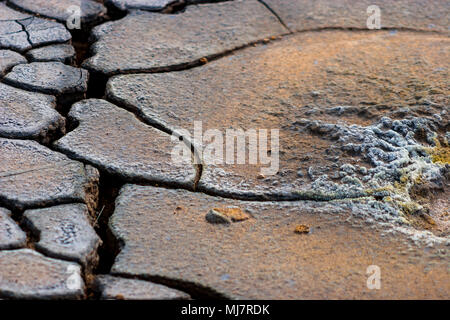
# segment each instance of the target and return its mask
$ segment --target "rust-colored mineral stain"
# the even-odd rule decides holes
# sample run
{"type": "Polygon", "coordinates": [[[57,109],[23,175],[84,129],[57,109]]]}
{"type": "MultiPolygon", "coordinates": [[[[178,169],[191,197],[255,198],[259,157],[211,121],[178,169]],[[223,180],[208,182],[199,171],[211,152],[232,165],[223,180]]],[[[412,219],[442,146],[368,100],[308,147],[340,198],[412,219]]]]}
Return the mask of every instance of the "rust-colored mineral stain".
{"type": "Polygon", "coordinates": [[[244,221],[250,218],[248,214],[244,213],[240,208],[213,208],[213,210],[231,219],[233,222],[244,221]]]}
{"type": "Polygon", "coordinates": [[[300,234],[306,234],[310,232],[310,227],[306,225],[302,224],[298,225],[297,225],[294,231],[295,233],[300,234]]]}

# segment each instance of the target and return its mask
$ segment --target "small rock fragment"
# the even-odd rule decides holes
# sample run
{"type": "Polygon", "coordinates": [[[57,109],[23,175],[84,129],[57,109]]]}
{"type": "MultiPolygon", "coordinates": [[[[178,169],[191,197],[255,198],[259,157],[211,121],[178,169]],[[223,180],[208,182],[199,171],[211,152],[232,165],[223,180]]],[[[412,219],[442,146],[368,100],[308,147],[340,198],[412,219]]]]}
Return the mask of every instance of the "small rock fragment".
{"type": "Polygon", "coordinates": [[[305,234],[310,232],[310,227],[306,225],[302,224],[298,225],[297,225],[294,231],[296,233],[301,234],[305,234]]]}
{"type": "Polygon", "coordinates": [[[215,208],[210,210],[205,217],[208,222],[213,223],[223,223],[227,224],[232,222],[236,222],[243,221],[249,219],[249,215],[245,213],[239,208],[233,208],[229,207],[231,208],[215,208]]]}

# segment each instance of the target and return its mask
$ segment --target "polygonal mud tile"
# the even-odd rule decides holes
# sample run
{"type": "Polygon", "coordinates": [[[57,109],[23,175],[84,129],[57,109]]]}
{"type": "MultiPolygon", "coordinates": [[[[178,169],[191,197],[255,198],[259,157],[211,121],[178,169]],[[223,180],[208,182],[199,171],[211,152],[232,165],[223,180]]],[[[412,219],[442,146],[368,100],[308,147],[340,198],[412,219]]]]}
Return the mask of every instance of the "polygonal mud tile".
{"type": "Polygon", "coordinates": [[[381,213],[382,209],[369,203],[300,201],[296,202],[247,202],[208,196],[201,193],[144,186],[126,185],[122,189],[116,202],[116,209],[110,221],[110,227],[118,240],[123,246],[113,265],[111,273],[118,276],[162,279],[181,288],[190,288],[191,292],[197,291],[199,296],[257,299],[319,299],[379,298],[448,297],[449,292],[434,284],[448,283],[448,259],[437,258],[443,246],[439,245],[425,251],[422,246],[411,246],[408,240],[398,233],[380,235],[385,226],[359,224],[359,217],[381,213]],[[211,224],[204,217],[213,208],[236,208],[250,215],[250,219],[224,224],[211,224]],[[367,279],[366,271],[369,265],[379,265],[382,273],[382,290],[369,290],[366,285],[367,279]],[[309,226],[309,233],[295,233],[299,225],[309,226]]]}
{"type": "Polygon", "coordinates": [[[101,241],[91,225],[89,219],[89,213],[85,204],[68,204],[42,209],[28,210],[24,212],[25,222],[28,227],[35,234],[39,236],[39,240],[35,245],[37,250],[48,256],[77,262],[86,267],[91,268],[96,266],[98,262],[97,248],[101,245],[101,241]]]}
{"type": "Polygon", "coordinates": [[[20,249],[22,250],[6,251],[0,252],[0,297],[4,298],[23,299],[74,299],[81,298],[84,294],[84,283],[81,277],[81,269],[79,265],[46,257],[30,249],[20,249]]]}
{"type": "Polygon", "coordinates": [[[95,290],[100,293],[101,299],[108,300],[116,299],[121,300],[181,300],[190,299],[189,295],[183,292],[158,284],[146,281],[135,279],[129,279],[104,275],[96,276],[95,283],[95,290]]]}
{"type": "Polygon", "coordinates": [[[131,13],[121,20],[104,24],[95,28],[94,33],[97,41],[92,47],[94,55],[83,63],[84,67],[106,74],[111,74],[122,72],[149,70],[164,70],[186,66],[197,63],[201,58],[215,56],[259,40],[282,34],[287,31],[271,13],[262,4],[255,0],[235,1],[187,7],[186,11],[179,14],[170,15],[138,11],[131,13]]]}
{"type": "Polygon", "coordinates": [[[0,83],[0,136],[10,138],[36,139],[47,144],[54,136],[65,132],[65,119],[54,109],[56,106],[56,99],[52,96],[36,93],[29,92],[6,85],[0,83]]]}
{"type": "Polygon", "coordinates": [[[10,216],[10,212],[6,209],[0,208],[0,250],[11,249],[19,248],[25,246],[27,238],[25,234],[10,216]]]}
{"type": "Polygon", "coordinates": [[[10,50],[0,50],[0,76],[2,76],[14,66],[18,64],[27,63],[27,60],[21,55],[20,54],[10,50]]]}
{"type": "Polygon", "coordinates": [[[33,141],[15,140],[0,138],[0,180],[0,202],[9,207],[21,210],[28,208],[72,202],[85,202],[90,209],[94,209],[98,194],[98,184],[99,174],[96,169],[76,161],[71,160],[63,154],[53,151],[33,141]]]}
{"type": "MultiPolygon", "coordinates": [[[[123,11],[130,10],[137,10],[160,11],[172,4],[177,2],[173,0],[106,0],[105,4],[113,7],[123,11]]],[[[186,0],[185,3],[188,4],[196,4],[210,2],[216,2],[213,0],[186,0]]],[[[221,0],[215,0],[218,2],[221,0]]]]}
{"type": "Polygon", "coordinates": [[[21,9],[38,14],[41,16],[51,18],[62,22],[66,22],[74,12],[71,8],[75,6],[80,9],[81,18],[81,22],[90,22],[102,16],[106,13],[106,8],[101,3],[91,0],[7,0],[13,5],[21,9]]]}
{"type": "Polygon", "coordinates": [[[20,51],[24,51],[31,48],[31,46],[28,41],[26,32],[22,31],[23,29],[22,25],[15,21],[0,21],[0,48],[11,49],[20,51]]]}
{"type": "Polygon", "coordinates": [[[176,163],[172,161],[171,155],[174,148],[178,145],[178,141],[171,141],[171,137],[167,134],[141,122],[131,113],[106,101],[97,99],[90,99],[74,104],[68,116],[78,122],[79,126],[59,140],[54,144],[59,149],[75,158],[90,162],[111,174],[119,175],[120,177],[129,181],[146,181],[192,188],[196,172],[189,159],[189,163],[176,163]]]}
{"type": "Polygon", "coordinates": [[[368,29],[367,23],[368,19],[375,12],[369,7],[376,5],[380,10],[380,16],[381,28],[399,28],[432,31],[439,31],[448,32],[448,13],[450,9],[450,5],[448,1],[444,0],[428,1],[414,0],[398,0],[394,1],[386,0],[362,0],[358,1],[348,0],[318,0],[314,1],[304,0],[263,0],[281,19],[291,30],[296,31],[329,28],[355,28],[368,29]]]}
{"type": "Polygon", "coordinates": [[[17,65],[4,78],[5,82],[23,89],[56,95],[59,103],[63,106],[69,106],[75,101],[83,98],[87,90],[89,74],[87,70],[81,69],[66,65],[60,62],[34,62],[29,64],[17,65]]]}
{"type": "Polygon", "coordinates": [[[68,44],[55,44],[57,45],[52,45],[30,50],[26,54],[27,58],[28,58],[33,62],[42,62],[57,61],[62,63],[71,64],[74,59],[76,54],[73,46],[68,44]]]}
{"type": "MultiPolygon", "coordinates": [[[[204,166],[199,188],[216,194],[242,198],[265,198],[330,199],[366,196],[373,190],[391,185],[407,171],[401,163],[414,160],[413,168],[423,160],[428,142],[423,144],[414,139],[414,133],[429,127],[431,131],[443,130],[448,120],[446,87],[447,73],[441,58],[448,56],[450,40],[446,36],[405,33],[354,33],[336,32],[307,33],[288,37],[276,43],[247,49],[198,68],[172,73],[126,75],[112,77],[107,84],[107,96],[118,104],[139,113],[148,123],[176,131],[193,141],[195,125],[205,135],[195,141],[204,151],[204,166]],[[226,136],[228,129],[242,130],[241,138],[246,134],[242,164],[236,164],[238,151],[235,147],[228,158],[226,145],[235,142],[226,136]],[[251,155],[260,157],[251,164],[248,154],[250,150],[248,137],[253,129],[264,139],[264,130],[268,130],[266,142],[258,144],[251,155]],[[279,129],[279,152],[273,145],[269,134],[272,129],[279,129]],[[386,119],[381,121],[384,116],[400,120],[407,116],[428,117],[421,120],[395,122],[386,119]],[[410,159],[407,148],[423,149],[410,159]],[[349,148],[349,144],[360,145],[355,153],[349,148]],[[377,151],[389,146],[388,156],[377,151]],[[392,129],[383,135],[377,132],[392,129]],[[371,178],[378,174],[379,182],[371,178]],[[384,159],[380,162],[375,153],[384,159]]],[[[437,170],[437,166],[430,164],[429,169],[437,170]]]]}
{"type": "Polygon", "coordinates": [[[10,9],[4,4],[0,2],[0,48],[16,50],[21,51],[25,51],[33,47],[48,44],[65,42],[71,39],[71,34],[65,27],[65,26],[57,22],[39,18],[10,9]]]}
{"type": "Polygon", "coordinates": [[[26,32],[28,36],[29,41],[32,47],[55,43],[62,43],[71,40],[71,35],[69,31],[60,23],[52,21],[39,18],[32,17],[27,19],[17,21],[24,27],[26,32]]]}
{"type": "Polygon", "coordinates": [[[88,73],[86,70],[66,65],[60,62],[34,62],[32,63],[15,66],[10,73],[8,73],[4,80],[9,83],[24,89],[38,91],[43,93],[52,94],[59,96],[69,94],[81,94],[87,92],[88,73]]]}

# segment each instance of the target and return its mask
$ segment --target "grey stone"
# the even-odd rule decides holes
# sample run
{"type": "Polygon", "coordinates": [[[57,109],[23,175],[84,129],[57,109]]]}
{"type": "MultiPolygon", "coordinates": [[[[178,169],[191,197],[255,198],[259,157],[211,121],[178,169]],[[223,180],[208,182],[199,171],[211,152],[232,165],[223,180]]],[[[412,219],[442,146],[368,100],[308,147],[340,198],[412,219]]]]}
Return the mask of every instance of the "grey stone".
{"type": "MultiPolygon", "coordinates": [[[[139,9],[140,10],[156,11],[160,11],[164,9],[170,5],[177,2],[173,0],[106,0],[104,4],[112,6],[118,9],[123,11],[139,9]]],[[[186,0],[185,3],[190,4],[196,4],[210,2],[216,2],[213,0],[186,0]]],[[[215,0],[218,2],[221,0],[215,0]]]]}
{"type": "Polygon", "coordinates": [[[43,19],[19,12],[11,9],[4,4],[0,2],[0,48],[9,49],[20,51],[25,51],[37,46],[54,43],[61,43],[71,40],[71,33],[60,23],[43,19]]]}
{"type": "MultiPolygon", "coordinates": [[[[322,176],[333,174],[332,165],[350,164],[355,166],[367,161],[364,155],[348,152],[343,141],[363,134],[364,129],[373,132],[371,125],[377,125],[383,116],[391,115],[404,105],[416,105],[410,116],[423,116],[423,106],[417,106],[416,91],[408,83],[415,83],[426,88],[426,93],[436,104],[433,111],[439,114],[449,102],[445,94],[446,70],[438,71],[442,64],[441,55],[448,47],[447,36],[403,33],[392,36],[387,32],[371,33],[335,32],[305,33],[288,37],[278,42],[265,46],[251,47],[200,67],[178,72],[113,76],[107,84],[107,97],[116,103],[140,114],[146,122],[178,132],[193,142],[194,121],[202,121],[203,132],[210,129],[219,130],[224,140],[222,150],[224,157],[215,163],[205,157],[202,175],[198,189],[210,193],[243,199],[307,199],[326,200],[344,198],[355,198],[367,195],[366,189],[327,183],[322,176]],[[243,165],[225,163],[225,134],[230,129],[280,129],[279,173],[271,176],[260,171],[270,165],[259,162],[255,165],[249,164],[248,157],[243,165]],[[357,127],[358,135],[330,134],[338,124],[357,127]],[[355,106],[355,112],[343,112],[340,116],[327,112],[331,107],[344,105],[355,106]],[[323,93],[319,102],[309,94],[314,88],[323,93]],[[320,111],[313,115],[307,115],[313,105],[320,111]],[[425,84],[421,74],[433,74],[425,84]],[[371,66],[364,63],[366,55],[371,55],[371,66]],[[321,194],[322,185],[331,186],[329,191],[321,194]],[[268,179],[257,179],[262,172],[268,179]],[[304,176],[296,175],[299,170],[305,172],[304,176]],[[377,107],[366,107],[371,102],[377,107]],[[388,110],[381,106],[390,106],[388,110]]],[[[206,138],[197,144],[204,148],[212,142],[206,138]]],[[[268,138],[268,150],[272,144],[268,138]]],[[[369,161],[368,168],[375,164],[369,161]]]]}
{"type": "Polygon", "coordinates": [[[6,209],[0,208],[0,250],[20,248],[25,246],[27,238],[25,234],[16,223],[10,216],[10,212],[6,209]]]}
{"type": "Polygon", "coordinates": [[[70,94],[81,94],[86,93],[89,74],[86,70],[66,65],[60,62],[35,62],[27,64],[15,66],[10,73],[5,76],[4,81],[24,89],[38,91],[44,93],[57,95],[58,96],[70,94]]]}
{"type": "Polygon", "coordinates": [[[66,135],[55,143],[56,148],[76,158],[93,164],[112,174],[118,175],[129,181],[148,181],[159,183],[192,188],[196,172],[189,159],[189,163],[176,163],[171,160],[171,152],[177,144],[171,140],[170,136],[139,121],[133,114],[106,101],[97,99],[88,99],[74,105],[68,116],[79,122],[79,126],[74,130],[66,135]]]}
{"type": "Polygon", "coordinates": [[[90,0],[8,0],[8,2],[19,8],[39,15],[45,17],[55,19],[61,22],[66,22],[73,12],[67,9],[73,6],[78,6],[81,10],[81,22],[90,22],[95,20],[106,13],[106,8],[101,3],[90,0]]]}
{"type": "Polygon", "coordinates": [[[448,292],[428,283],[444,283],[448,277],[446,269],[448,262],[441,260],[436,264],[428,264],[440,246],[425,252],[421,246],[411,247],[409,242],[402,234],[395,233],[381,237],[380,232],[386,227],[361,225],[352,217],[381,210],[362,203],[300,201],[296,202],[251,202],[226,199],[193,192],[144,186],[127,185],[122,188],[116,202],[116,209],[110,221],[110,228],[122,246],[111,270],[112,275],[145,279],[166,279],[168,283],[177,284],[177,288],[189,288],[210,296],[240,299],[324,299],[377,298],[448,297],[448,292]],[[204,217],[209,210],[216,207],[238,207],[247,212],[252,212],[252,219],[240,223],[224,224],[209,224],[204,217]],[[374,255],[378,266],[383,266],[383,290],[369,290],[366,286],[368,266],[374,264],[374,255]],[[300,235],[295,233],[296,226],[301,224],[310,226],[310,234],[300,235]],[[174,210],[180,207],[184,209],[174,215],[174,210]],[[424,265],[433,270],[424,271],[424,265]],[[408,272],[408,280],[404,276],[404,272],[408,272]],[[403,254],[409,247],[411,252],[403,254]]]}
{"type": "Polygon", "coordinates": [[[138,11],[131,13],[121,20],[104,24],[95,28],[93,33],[97,41],[91,48],[94,55],[83,63],[84,67],[106,74],[113,74],[121,72],[163,70],[178,68],[196,63],[202,58],[215,56],[259,40],[283,34],[287,31],[278,21],[262,4],[255,0],[235,1],[186,7],[186,11],[179,14],[170,15],[138,11]]]}
{"type": "Polygon", "coordinates": [[[79,162],[71,160],[63,154],[55,152],[33,141],[15,140],[0,138],[0,178],[0,203],[10,208],[20,210],[70,202],[85,202],[90,209],[95,208],[98,192],[97,188],[99,176],[98,171],[90,166],[86,166],[79,162]]]}
{"type": "Polygon", "coordinates": [[[208,222],[212,223],[227,224],[231,223],[231,219],[222,214],[221,214],[213,209],[212,209],[206,214],[205,218],[208,222]]]}
{"type": "Polygon", "coordinates": [[[84,294],[84,283],[81,277],[81,269],[79,265],[46,257],[30,249],[19,249],[21,250],[7,251],[0,252],[0,297],[4,298],[23,299],[76,299],[81,298],[84,294]]]}
{"type": "Polygon", "coordinates": [[[57,61],[68,64],[72,64],[76,54],[73,46],[68,44],[58,44],[54,45],[46,46],[41,48],[33,49],[27,52],[26,55],[32,62],[42,62],[57,61]]]}
{"type": "Polygon", "coordinates": [[[104,275],[98,275],[95,280],[95,286],[97,291],[101,293],[101,299],[108,300],[116,300],[114,299],[123,300],[183,300],[190,299],[189,295],[183,292],[158,284],[146,281],[135,279],[129,279],[104,275]]]}
{"type": "Polygon", "coordinates": [[[19,89],[0,83],[0,136],[8,138],[20,138],[35,139],[47,144],[54,136],[65,132],[65,119],[54,109],[56,106],[56,99],[52,96],[30,92],[19,89]]]}
{"type": "Polygon", "coordinates": [[[20,54],[13,51],[7,50],[0,50],[0,76],[2,76],[14,66],[18,64],[27,63],[27,60],[21,55],[20,54]]]}
{"type": "Polygon", "coordinates": [[[367,13],[368,7],[372,5],[376,5],[380,8],[381,18],[381,28],[388,28],[411,29],[417,30],[449,32],[449,26],[448,13],[450,9],[450,5],[448,1],[444,0],[428,1],[414,0],[398,0],[394,1],[386,0],[362,0],[358,1],[346,0],[318,0],[314,1],[304,0],[263,0],[281,19],[292,31],[299,31],[329,28],[349,28],[368,29],[367,24],[368,17],[374,12],[367,13]]]}
{"type": "Polygon", "coordinates": [[[32,232],[39,236],[39,240],[35,245],[36,249],[48,256],[65,260],[77,262],[86,268],[91,269],[97,265],[98,261],[97,249],[102,243],[89,221],[89,213],[85,204],[68,204],[42,209],[28,210],[24,212],[25,223],[32,232]]]}

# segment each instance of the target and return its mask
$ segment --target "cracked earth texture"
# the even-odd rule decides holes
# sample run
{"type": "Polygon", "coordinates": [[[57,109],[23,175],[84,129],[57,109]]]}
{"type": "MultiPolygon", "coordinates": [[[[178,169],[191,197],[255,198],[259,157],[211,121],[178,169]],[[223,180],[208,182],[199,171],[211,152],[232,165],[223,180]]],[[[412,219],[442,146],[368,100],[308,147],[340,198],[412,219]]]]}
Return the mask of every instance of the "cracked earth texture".
{"type": "Polygon", "coordinates": [[[391,0],[358,1],[342,0],[195,0],[179,1],[157,0],[0,0],[0,299],[189,299],[206,298],[261,299],[450,299],[450,217],[449,16],[449,1],[391,0]],[[279,129],[279,150],[269,144],[268,155],[279,155],[279,166],[274,175],[260,173],[266,165],[211,163],[209,155],[201,153],[213,140],[194,141],[194,121],[202,121],[202,130],[253,129],[279,129]],[[367,30],[367,6],[378,5],[381,10],[381,30],[367,30]],[[366,284],[369,265],[378,265],[382,273],[381,290],[370,290],[366,284]],[[81,30],[69,30],[66,26],[69,6],[81,7],[81,30]],[[174,146],[186,145],[187,155],[183,162],[172,161],[174,146]]]}

